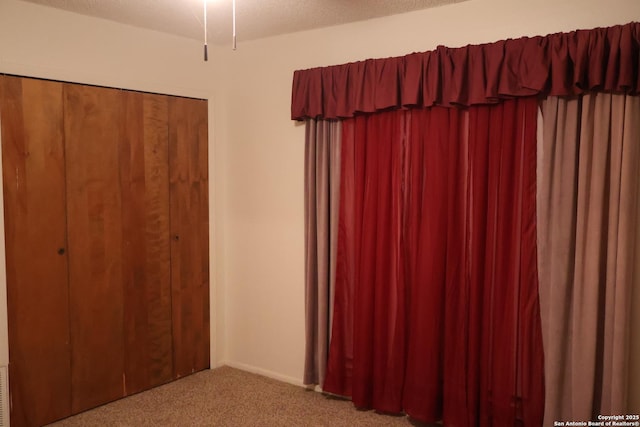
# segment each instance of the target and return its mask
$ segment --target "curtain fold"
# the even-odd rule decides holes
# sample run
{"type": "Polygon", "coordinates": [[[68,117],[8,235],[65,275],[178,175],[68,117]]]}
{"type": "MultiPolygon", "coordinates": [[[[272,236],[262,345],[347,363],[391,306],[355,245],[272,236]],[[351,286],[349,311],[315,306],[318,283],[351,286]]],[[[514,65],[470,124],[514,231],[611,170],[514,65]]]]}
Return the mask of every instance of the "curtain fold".
{"type": "Polygon", "coordinates": [[[291,118],[295,120],[310,118],[336,119],[353,117],[358,114],[379,112],[391,109],[418,108],[434,106],[466,106],[497,103],[505,99],[543,94],[558,96],[572,96],[594,91],[605,91],[638,94],[640,90],[640,22],[623,25],[542,36],[503,40],[493,43],[455,48],[440,46],[436,50],[399,57],[368,60],[340,65],[295,71],[293,76],[291,118]]]}
{"type": "Polygon", "coordinates": [[[536,190],[536,99],[510,100],[495,106],[472,107],[469,112],[438,107],[360,116],[343,122],[341,191],[334,319],[324,391],[350,396],[356,406],[394,413],[404,411],[419,421],[432,422],[443,419],[446,425],[541,425],[544,403],[543,354],[537,291],[535,194],[536,190]]]}
{"type": "Polygon", "coordinates": [[[357,407],[371,407],[374,400],[379,403],[382,411],[397,412],[401,409],[398,379],[403,377],[404,344],[395,340],[403,338],[402,316],[396,311],[403,302],[402,289],[385,284],[397,283],[399,248],[399,217],[400,152],[396,146],[396,138],[403,126],[401,115],[391,113],[372,121],[364,117],[358,121],[343,123],[342,145],[341,196],[339,215],[338,249],[334,311],[330,355],[323,389],[332,393],[351,397],[357,407]],[[373,348],[374,335],[371,327],[374,323],[390,346],[385,349],[373,348]],[[375,136],[366,144],[354,142],[365,135],[375,136]],[[370,386],[372,381],[384,385],[373,394],[370,386]],[[370,263],[376,257],[380,262],[370,263]],[[390,394],[396,398],[384,398],[390,394]]]}
{"type": "Polygon", "coordinates": [[[543,122],[539,156],[541,160],[539,200],[538,204],[540,256],[539,260],[541,312],[544,340],[547,407],[545,413],[545,423],[551,423],[555,420],[591,420],[602,414],[628,414],[629,367],[631,298],[638,288],[640,268],[638,261],[639,206],[638,185],[640,181],[640,97],[617,94],[594,93],[568,99],[550,97],[542,103],[543,122]]]}
{"type": "Polygon", "coordinates": [[[340,172],[340,157],[341,123],[337,121],[307,120],[305,138],[305,182],[304,201],[305,223],[305,322],[306,330],[304,384],[309,385],[322,384],[325,376],[335,278],[335,265],[336,259],[340,172]]]}

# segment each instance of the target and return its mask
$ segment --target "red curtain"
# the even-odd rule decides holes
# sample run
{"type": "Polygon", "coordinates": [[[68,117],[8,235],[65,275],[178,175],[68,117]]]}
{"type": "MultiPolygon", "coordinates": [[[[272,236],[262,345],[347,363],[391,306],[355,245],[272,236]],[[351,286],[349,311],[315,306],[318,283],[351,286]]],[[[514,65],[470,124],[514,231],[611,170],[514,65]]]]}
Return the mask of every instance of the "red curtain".
{"type": "Polygon", "coordinates": [[[442,419],[446,426],[541,426],[544,407],[543,355],[537,286],[536,255],[536,99],[522,98],[491,106],[475,106],[465,111],[443,107],[392,111],[353,118],[343,121],[341,193],[335,299],[332,335],[324,391],[351,397],[356,406],[394,413],[403,411],[419,421],[430,422],[442,419]]]}
{"type": "Polygon", "coordinates": [[[293,120],[348,118],[363,113],[372,113],[395,109],[440,106],[466,106],[497,103],[504,99],[542,94],[560,96],[576,95],[592,91],[607,91],[632,94],[640,94],[640,22],[623,25],[539,36],[504,40],[492,43],[454,48],[440,46],[435,50],[398,57],[368,60],[339,65],[295,71],[293,78],[291,116],[293,120]]]}

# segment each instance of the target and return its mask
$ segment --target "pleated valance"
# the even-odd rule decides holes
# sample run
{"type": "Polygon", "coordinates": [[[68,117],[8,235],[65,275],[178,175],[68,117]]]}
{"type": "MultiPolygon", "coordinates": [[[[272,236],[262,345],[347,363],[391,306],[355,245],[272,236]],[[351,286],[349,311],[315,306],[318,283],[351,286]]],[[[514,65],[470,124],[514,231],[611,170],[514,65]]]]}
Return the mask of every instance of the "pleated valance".
{"type": "Polygon", "coordinates": [[[504,40],[493,43],[455,48],[440,46],[432,51],[391,58],[373,59],[340,65],[294,71],[291,116],[295,121],[310,118],[334,119],[351,117],[361,113],[372,113],[391,109],[427,107],[436,105],[447,106],[464,106],[495,103],[506,98],[537,95],[571,96],[590,91],[604,91],[638,95],[640,86],[640,22],[623,25],[539,36],[504,40]]]}

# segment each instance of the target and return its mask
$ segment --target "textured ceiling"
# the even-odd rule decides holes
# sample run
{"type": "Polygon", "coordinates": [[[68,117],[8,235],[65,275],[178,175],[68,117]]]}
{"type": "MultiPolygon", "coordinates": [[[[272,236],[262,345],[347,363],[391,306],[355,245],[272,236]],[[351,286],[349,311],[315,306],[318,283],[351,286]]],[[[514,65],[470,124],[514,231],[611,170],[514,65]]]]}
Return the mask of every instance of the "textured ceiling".
{"type": "MultiPolygon", "coordinates": [[[[237,15],[237,41],[256,39],[275,35],[369,19],[459,2],[467,0],[236,0],[237,15]]],[[[30,2],[131,25],[179,35],[199,40],[203,39],[203,0],[23,0],[30,2]]],[[[207,0],[209,44],[219,44],[230,43],[231,37],[232,0],[207,0]]]]}

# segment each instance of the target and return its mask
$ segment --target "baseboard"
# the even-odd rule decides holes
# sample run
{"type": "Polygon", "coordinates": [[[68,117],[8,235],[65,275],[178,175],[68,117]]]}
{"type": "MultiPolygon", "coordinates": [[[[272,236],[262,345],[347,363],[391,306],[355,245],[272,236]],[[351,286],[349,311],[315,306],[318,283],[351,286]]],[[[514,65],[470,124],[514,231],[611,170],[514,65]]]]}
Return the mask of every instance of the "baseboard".
{"type": "Polygon", "coordinates": [[[210,369],[213,369],[218,368],[224,366],[228,366],[228,365],[227,361],[223,360],[219,361],[216,361],[218,362],[214,365],[212,365],[210,369]]]}
{"type": "Polygon", "coordinates": [[[300,379],[284,375],[273,371],[238,362],[230,361],[220,361],[219,366],[225,365],[234,368],[249,372],[270,378],[287,383],[302,387],[306,387],[300,379]]]}

